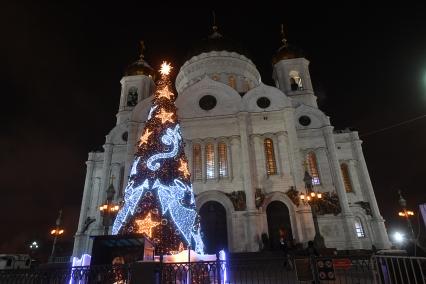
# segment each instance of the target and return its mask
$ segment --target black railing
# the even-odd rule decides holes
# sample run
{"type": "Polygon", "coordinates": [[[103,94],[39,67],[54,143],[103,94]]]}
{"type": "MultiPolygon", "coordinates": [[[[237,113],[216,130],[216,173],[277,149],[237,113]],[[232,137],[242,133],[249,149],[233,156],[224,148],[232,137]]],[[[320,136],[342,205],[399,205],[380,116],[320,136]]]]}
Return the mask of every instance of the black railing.
{"type": "Polygon", "coordinates": [[[310,257],[306,256],[291,257],[277,256],[263,256],[259,254],[254,256],[232,257],[225,263],[224,261],[171,263],[149,262],[113,266],[111,265],[68,268],[41,268],[25,270],[6,270],[0,271],[0,284],[10,284],[52,284],[60,283],[75,284],[108,283],[127,284],[139,283],[168,284],[208,284],[235,283],[243,284],[252,283],[330,283],[336,284],[357,283],[425,283],[425,259],[416,258],[355,256],[310,257]]]}

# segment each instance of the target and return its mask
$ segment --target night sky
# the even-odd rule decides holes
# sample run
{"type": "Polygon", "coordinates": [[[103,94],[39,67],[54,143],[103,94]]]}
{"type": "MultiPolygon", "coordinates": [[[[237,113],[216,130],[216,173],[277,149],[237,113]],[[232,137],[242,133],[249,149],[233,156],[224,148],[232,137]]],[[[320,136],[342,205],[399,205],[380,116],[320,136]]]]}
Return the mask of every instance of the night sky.
{"type": "MultiPolygon", "coordinates": [[[[24,252],[32,240],[37,240],[47,252],[51,246],[50,230],[54,225],[58,210],[63,207],[65,228],[64,240],[70,243],[76,230],[85,177],[87,154],[103,145],[105,136],[115,124],[115,115],[118,109],[120,93],[120,81],[126,66],[138,58],[138,42],[141,38],[147,43],[146,60],[157,69],[162,59],[170,60],[176,66],[180,66],[192,45],[207,37],[211,30],[211,10],[216,10],[218,27],[224,36],[242,43],[251,54],[250,58],[257,66],[265,83],[272,84],[271,58],[280,45],[279,25],[284,22],[289,42],[303,49],[310,62],[311,76],[321,109],[329,116],[336,129],[353,128],[359,131],[377,199],[389,231],[397,227],[405,228],[396,215],[398,208],[397,189],[403,189],[410,208],[426,202],[425,170],[426,150],[426,117],[388,129],[376,131],[426,114],[426,5],[403,3],[375,7],[369,3],[350,6],[331,6],[322,1],[314,7],[300,1],[280,2],[279,6],[261,1],[256,4],[245,3],[220,5],[216,0],[206,4],[198,4],[204,8],[161,4],[147,6],[147,1],[139,1],[135,4],[121,1],[92,3],[63,3],[41,4],[36,1],[4,1],[0,6],[0,88],[2,103],[0,141],[0,186],[1,190],[0,221],[0,252],[24,252]]],[[[70,254],[65,245],[62,253],[70,254]]]]}

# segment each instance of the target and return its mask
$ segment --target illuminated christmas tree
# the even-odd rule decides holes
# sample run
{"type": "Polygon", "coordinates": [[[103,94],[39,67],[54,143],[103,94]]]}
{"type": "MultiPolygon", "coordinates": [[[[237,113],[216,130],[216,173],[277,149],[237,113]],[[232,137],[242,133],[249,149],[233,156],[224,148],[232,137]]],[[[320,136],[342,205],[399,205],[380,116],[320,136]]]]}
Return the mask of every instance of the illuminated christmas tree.
{"type": "Polygon", "coordinates": [[[177,111],[174,101],[176,97],[172,90],[169,74],[172,66],[164,62],[161,67],[161,78],[157,83],[155,95],[143,132],[138,143],[138,147],[130,173],[128,184],[125,189],[124,204],[118,213],[112,228],[112,234],[120,234],[139,233],[144,234],[156,244],[156,252],[162,254],[179,252],[191,245],[197,253],[203,253],[203,244],[200,234],[200,223],[199,216],[196,211],[195,201],[191,183],[187,160],[185,156],[179,122],[177,116],[177,111]]]}

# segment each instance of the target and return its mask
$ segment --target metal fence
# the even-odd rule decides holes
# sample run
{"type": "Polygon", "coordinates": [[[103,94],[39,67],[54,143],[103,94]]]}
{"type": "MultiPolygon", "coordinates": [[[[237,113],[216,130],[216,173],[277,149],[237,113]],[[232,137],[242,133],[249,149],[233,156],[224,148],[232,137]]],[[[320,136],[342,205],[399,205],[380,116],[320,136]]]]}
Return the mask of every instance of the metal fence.
{"type": "Polygon", "coordinates": [[[422,284],[426,283],[426,258],[420,257],[407,257],[401,256],[397,257],[391,256],[378,256],[376,255],[372,257],[374,265],[375,279],[377,283],[392,284],[400,284],[422,283],[422,284]]]}
{"type": "Polygon", "coordinates": [[[422,258],[394,256],[376,256],[356,256],[310,257],[306,256],[288,257],[263,257],[230,259],[226,263],[222,261],[187,263],[140,263],[124,265],[114,265],[66,268],[0,271],[0,283],[45,284],[65,283],[70,284],[108,283],[125,284],[141,283],[166,284],[226,284],[267,283],[271,284],[300,283],[306,283],[365,284],[369,283],[386,284],[415,284],[426,284],[425,277],[426,259],[422,258]]]}

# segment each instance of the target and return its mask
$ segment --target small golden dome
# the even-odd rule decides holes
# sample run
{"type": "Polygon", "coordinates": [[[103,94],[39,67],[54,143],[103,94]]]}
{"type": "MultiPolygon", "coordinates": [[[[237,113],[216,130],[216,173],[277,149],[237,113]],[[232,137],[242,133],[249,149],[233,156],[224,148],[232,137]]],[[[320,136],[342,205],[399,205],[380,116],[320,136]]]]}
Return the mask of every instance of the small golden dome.
{"type": "Polygon", "coordinates": [[[272,61],[273,65],[274,65],[280,61],[290,59],[303,57],[303,56],[300,51],[299,51],[293,46],[289,46],[289,45],[285,36],[284,29],[283,25],[281,25],[282,46],[278,49],[275,55],[273,56],[272,61]]]}
{"type": "Polygon", "coordinates": [[[282,46],[276,53],[273,57],[272,62],[274,64],[278,63],[279,61],[284,60],[302,57],[299,52],[298,52],[292,48],[290,48],[287,46],[282,46]]]}
{"type": "Polygon", "coordinates": [[[141,50],[139,59],[127,67],[125,71],[125,76],[143,75],[152,77],[154,79],[156,73],[154,69],[144,60],[144,57],[143,52],[145,48],[144,42],[140,40],[140,48],[141,50]]]}

